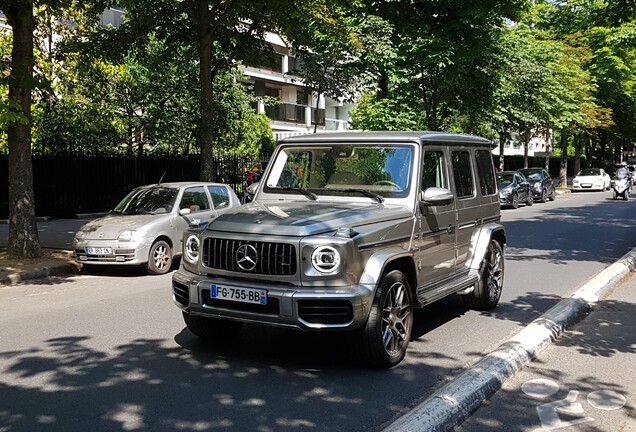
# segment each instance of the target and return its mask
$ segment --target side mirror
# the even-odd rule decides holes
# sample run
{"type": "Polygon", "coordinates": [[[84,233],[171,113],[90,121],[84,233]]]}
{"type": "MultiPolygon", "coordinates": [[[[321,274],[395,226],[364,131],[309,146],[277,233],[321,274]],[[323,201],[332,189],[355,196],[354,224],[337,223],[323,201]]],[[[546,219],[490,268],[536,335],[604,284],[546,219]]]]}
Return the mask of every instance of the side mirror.
{"type": "Polygon", "coordinates": [[[183,216],[186,215],[190,214],[191,212],[190,208],[187,207],[179,210],[179,214],[183,216]]]}
{"type": "Polygon", "coordinates": [[[259,182],[254,182],[256,183],[253,183],[247,187],[247,192],[250,196],[254,196],[256,193],[260,184],[259,182]]]}
{"type": "Polygon", "coordinates": [[[450,204],[453,202],[454,196],[452,192],[448,189],[444,188],[430,187],[420,193],[420,205],[431,206],[441,206],[450,204]]]}

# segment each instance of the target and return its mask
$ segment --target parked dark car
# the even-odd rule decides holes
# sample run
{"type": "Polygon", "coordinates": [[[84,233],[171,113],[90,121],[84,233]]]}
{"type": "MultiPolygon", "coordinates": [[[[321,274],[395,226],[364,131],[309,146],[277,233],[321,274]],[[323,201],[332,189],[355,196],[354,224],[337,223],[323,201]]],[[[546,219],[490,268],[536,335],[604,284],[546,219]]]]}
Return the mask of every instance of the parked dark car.
{"type": "Polygon", "coordinates": [[[518,208],[519,203],[524,203],[528,206],[533,205],[533,196],[530,185],[525,177],[521,173],[512,171],[497,172],[497,180],[498,184],[500,205],[503,207],[510,207],[514,209],[518,208]]]}
{"type": "Polygon", "coordinates": [[[531,186],[534,200],[544,203],[548,200],[554,201],[556,197],[556,190],[552,179],[546,170],[541,168],[525,168],[517,171],[524,175],[531,186]]]}

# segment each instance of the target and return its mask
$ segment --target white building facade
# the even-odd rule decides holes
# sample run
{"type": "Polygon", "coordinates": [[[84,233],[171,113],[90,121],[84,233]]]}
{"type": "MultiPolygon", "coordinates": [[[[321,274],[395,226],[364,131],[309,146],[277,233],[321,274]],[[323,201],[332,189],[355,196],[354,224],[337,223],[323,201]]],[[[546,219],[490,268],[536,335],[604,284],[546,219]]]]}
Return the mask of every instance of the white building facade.
{"type": "Polygon", "coordinates": [[[349,113],[355,104],[340,102],[323,96],[309,93],[301,78],[289,74],[300,60],[293,55],[284,40],[277,35],[269,33],[265,39],[272,47],[275,55],[263,64],[239,66],[243,73],[247,78],[246,83],[252,87],[255,95],[262,98],[254,107],[258,113],[265,113],[270,120],[270,124],[276,141],[288,136],[318,132],[339,131],[348,129],[350,120],[349,113]],[[278,100],[277,104],[266,104],[266,100],[278,100]]]}

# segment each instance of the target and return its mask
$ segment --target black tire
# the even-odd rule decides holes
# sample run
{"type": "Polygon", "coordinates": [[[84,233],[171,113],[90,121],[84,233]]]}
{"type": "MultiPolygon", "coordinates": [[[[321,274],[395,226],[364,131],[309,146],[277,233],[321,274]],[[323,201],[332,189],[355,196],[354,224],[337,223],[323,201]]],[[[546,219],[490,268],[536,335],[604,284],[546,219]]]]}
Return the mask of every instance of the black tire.
{"type": "Polygon", "coordinates": [[[504,268],[504,260],[502,246],[495,240],[491,240],[479,270],[480,274],[480,279],[478,284],[473,292],[462,296],[464,303],[468,308],[481,311],[493,309],[498,304],[501,294],[503,286],[504,268]]]}
{"type": "Polygon", "coordinates": [[[613,193],[613,199],[616,200],[618,196],[617,192],[614,190],[613,193]]]}
{"type": "Polygon", "coordinates": [[[531,192],[530,193],[529,191],[528,196],[526,203],[527,206],[532,206],[534,202],[533,196],[531,192]]]}
{"type": "Polygon", "coordinates": [[[629,198],[629,194],[630,195],[629,191],[625,191],[623,197],[626,202],[629,198]]]}
{"type": "Polygon", "coordinates": [[[244,323],[192,315],[182,311],[183,318],[187,328],[196,336],[206,340],[217,341],[229,340],[235,337],[242,328],[244,323]]]}
{"type": "Polygon", "coordinates": [[[519,203],[518,199],[518,195],[519,194],[515,193],[512,198],[511,207],[511,208],[516,209],[518,208],[519,203]]]}
{"type": "Polygon", "coordinates": [[[395,270],[383,276],[377,289],[367,323],[362,329],[355,334],[353,344],[357,354],[366,365],[377,368],[388,368],[399,364],[405,356],[412,332],[413,316],[413,305],[411,289],[408,281],[402,272],[395,270]]]}
{"type": "Polygon", "coordinates": [[[556,190],[557,189],[553,188],[552,192],[549,196],[548,199],[551,201],[555,201],[556,197],[556,190]]]}
{"type": "Polygon", "coordinates": [[[148,258],[148,262],[146,264],[146,268],[149,273],[158,275],[167,273],[171,269],[173,260],[171,248],[168,243],[162,240],[157,241],[151,246],[148,258]]]}
{"type": "Polygon", "coordinates": [[[547,193],[545,189],[544,188],[541,194],[540,201],[542,203],[546,203],[547,201],[547,193]]]}

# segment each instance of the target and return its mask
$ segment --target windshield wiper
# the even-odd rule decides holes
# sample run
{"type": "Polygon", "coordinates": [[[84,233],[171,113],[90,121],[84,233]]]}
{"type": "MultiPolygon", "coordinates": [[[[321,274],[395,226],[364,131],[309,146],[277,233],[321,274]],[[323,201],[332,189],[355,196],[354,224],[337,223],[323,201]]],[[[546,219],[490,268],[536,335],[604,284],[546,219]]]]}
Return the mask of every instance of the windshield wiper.
{"type": "Polygon", "coordinates": [[[376,200],[377,202],[381,203],[385,201],[384,197],[380,195],[370,191],[371,190],[352,188],[347,188],[349,189],[344,189],[344,192],[355,192],[360,193],[365,196],[369,197],[376,200]]]}
{"type": "Polygon", "coordinates": [[[289,191],[295,191],[300,193],[306,196],[312,200],[316,200],[317,198],[316,194],[304,188],[298,187],[276,187],[276,189],[284,190],[289,191]]]}

